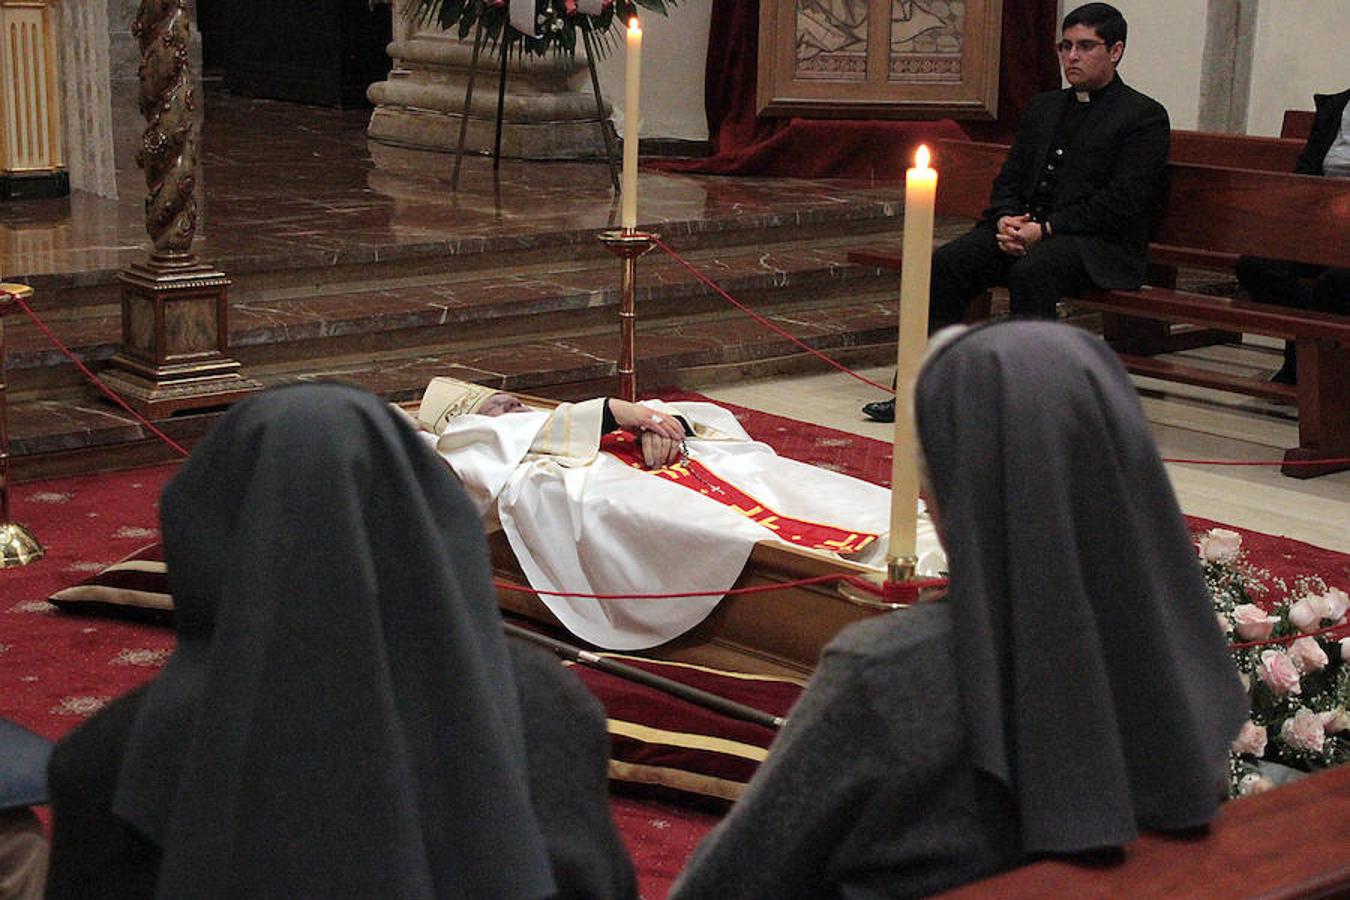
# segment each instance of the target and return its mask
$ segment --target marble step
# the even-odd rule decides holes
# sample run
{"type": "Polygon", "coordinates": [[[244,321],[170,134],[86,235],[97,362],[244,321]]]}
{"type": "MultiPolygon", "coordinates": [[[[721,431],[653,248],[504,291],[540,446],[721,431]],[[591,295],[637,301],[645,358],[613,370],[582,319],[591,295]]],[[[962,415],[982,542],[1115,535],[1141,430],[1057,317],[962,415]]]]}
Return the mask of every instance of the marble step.
{"type": "MultiPolygon", "coordinates": [[[[266,386],[322,380],[339,380],[359,384],[395,402],[416,399],[432,376],[448,373],[513,390],[570,400],[615,391],[617,334],[610,328],[563,336],[541,336],[512,344],[445,349],[419,348],[337,356],[319,361],[278,362],[251,367],[248,374],[266,386]]],[[[90,388],[72,386],[9,403],[13,477],[22,481],[174,460],[176,454],[130,417],[90,388]]],[[[640,394],[675,385],[689,387],[826,366],[784,338],[750,321],[730,328],[726,319],[693,316],[640,326],[635,344],[640,394]]],[[[888,294],[847,304],[768,313],[767,319],[805,343],[845,363],[856,366],[884,363],[894,353],[895,303],[888,294]]],[[[155,424],[175,440],[189,447],[221,416],[220,410],[177,415],[155,424]]]]}
{"type": "MultiPolygon", "coordinates": [[[[474,278],[504,269],[601,264],[614,260],[598,238],[603,227],[577,227],[563,219],[541,223],[546,230],[522,233],[518,221],[479,223],[480,216],[440,199],[418,205],[408,227],[413,233],[397,243],[359,242],[359,236],[291,235],[260,247],[255,240],[202,240],[201,258],[229,276],[231,303],[285,300],[316,295],[405,288],[474,278]]],[[[729,252],[801,241],[852,240],[854,246],[897,234],[896,203],[879,192],[841,200],[830,195],[808,196],[786,209],[768,209],[760,190],[742,208],[689,210],[690,216],[645,224],[682,253],[729,252]]],[[[118,314],[121,292],[116,265],[144,261],[147,252],[124,249],[109,253],[106,267],[66,273],[24,274],[21,268],[6,273],[6,279],[33,285],[32,307],[50,320],[118,314]]]]}
{"type": "MultiPolygon", "coordinates": [[[[508,346],[540,336],[612,330],[619,299],[620,262],[607,255],[601,259],[545,263],[408,281],[399,285],[248,298],[232,295],[230,317],[232,354],[248,367],[360,353],[364,355],[414,347],[467,348],[508,346]]],[[[856,297],[894,292],[895,275],[847,263],[846,254],[859,238],[847,235],[750,247],[680,250],[696,267],[751,307],[768,311],[851,303],[856,297]]],[[[725,321],[743,315],[709,290],[674,259],[657,250],[639,262],[639,319],[646,324],[700,316],[725,321]]],[[[15,398],[80,384],[83,378],[44,334],[24,317],[8,317],[5,339],[10,388],[15,398]]],[[[120,317],[113,308],[76,314],[39,313],[64,344],[97,370],[115,352],[120,336],[120,317]]]]}

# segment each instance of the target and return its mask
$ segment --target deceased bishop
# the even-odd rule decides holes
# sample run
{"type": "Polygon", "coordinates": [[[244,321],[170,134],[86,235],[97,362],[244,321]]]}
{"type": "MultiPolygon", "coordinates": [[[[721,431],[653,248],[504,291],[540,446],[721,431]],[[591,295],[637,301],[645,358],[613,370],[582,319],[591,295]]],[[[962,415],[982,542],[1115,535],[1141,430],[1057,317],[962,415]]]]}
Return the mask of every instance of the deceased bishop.
{"type": "MultiPolygon", "coordinates": [[[[770,447],[751,439],[729,411],[708,403],[627,402],[607,397],[536,410],[509,394],[450,378],[433,379],[416,413],[419,426],[463,482],[491,530],[501,528],[532,588],[538,591],[625,597],[600,601],[586,596],[540,596],[554,614],[575,635],[598,646],[619,650],[643,649],[668,641],[698,624],[737,580],[756,542],[770,541],[872,567],[883,566],[891,492],[870,483],[778,456],[770,447]],[[641,599],[634,594],[697,593],[693,598],[641,599]]],[[[921,574],[936,574],[946,567],[931,522],[921,514],[917,533],[921,574]]]]}

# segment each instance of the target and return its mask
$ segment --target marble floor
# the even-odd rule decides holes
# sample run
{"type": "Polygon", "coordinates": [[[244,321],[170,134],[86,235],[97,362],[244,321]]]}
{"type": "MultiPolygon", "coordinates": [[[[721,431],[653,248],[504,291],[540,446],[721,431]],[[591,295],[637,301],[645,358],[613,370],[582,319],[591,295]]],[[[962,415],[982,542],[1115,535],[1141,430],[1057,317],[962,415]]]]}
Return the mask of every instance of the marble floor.
{"type": "MultiPolygon", "coordinates": [[[[1281,475],[1277,467],[1245,467],[1168,464],[1167,468],[1185,513],[1269,533],[1283,535],[1350,554],[1350,471],[1300,481],[1281,475]]],[[[1229,394],[1136,377],[1145,411],[1164,459],[1280,460],[1284,447],[1295,444],[1297,426],[1291,408],[1229,394]]],[[[889,439],[891,426],[865,420],[858,412],[860,404],[879,397],[878,392],[840,372],[749,382],[704,390],[708,395],[721,400],[878,439],[889,439]]],[[[1235,368],[1268,368],[1279,363],[1276,348],[1207,348],[1204,353],[1216,355],[1235,368]]],[[[874,380],[889,380],[891,369],[878,367],[860,370],[874,380]]],[[[1350,570],[1341,574],[1350,583],[1350,570]]]]}
{"type": "MultiPolygon", "coordinates": [[[[202,209],[194,252],[233,275],[260,270],[372,263],[417,256],[456,256],[500,245],[520,251],[541,243],[567,241],[594,245],[596,231],[617,225],[620,210],[604,163],[503,161],[496,173],[489,158],[466,156],[459,191],[450,191],[447,155],[391,151],[366,139],[369,110],[342,110],[238,97],[208,85],[201,145],[202,209]]],[[[117,172],[120,197],[112,200],[77,191],[67,198],[6,202],[0,209],[0,276],[42,287],[112,278],[120,267],[144,260],[148,243],[143,220],[144,182],[138,170],[117,172]]],[[[802,224],[838,216],[841,182],[687,176],[644,169],[639,176],[640,223],[673,238],[704,230],[703,222],[768,223],[787,218],[802,224]]],[[[853,184],[846,188],[852,217],[895,217],[899,184],[853,184]]]]}

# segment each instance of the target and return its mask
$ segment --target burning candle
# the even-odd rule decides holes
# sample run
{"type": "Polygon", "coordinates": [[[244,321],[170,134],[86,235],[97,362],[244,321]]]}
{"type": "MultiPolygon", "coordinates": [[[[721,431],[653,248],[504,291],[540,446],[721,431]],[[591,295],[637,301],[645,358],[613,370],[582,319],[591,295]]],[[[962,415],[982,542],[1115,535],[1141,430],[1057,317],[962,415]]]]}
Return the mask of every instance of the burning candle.
{"type": "Polygon", "coordinates": [[[916,555],[916,535],[919,488],[917,439],[913,417],[913,390],[927,338],[931,260],[937,174],[929,165],[929,149],[921,144],[915,155],[915,166],[906,171],[901,284],[899,304],[899,330],[897,343],[896,394],[892,472],[892,501],[888,559],[892,563],[913,560],[916,555]]]}
{"type": "Polygon", "coordinates": [[[637,177],[639,138],[638,134],[640,91],[642,32],[638,19],[634,17],[628,21],[627,40],[622,182],[622,227],[626,230],[635,230],[637,222],[637,177]]]}

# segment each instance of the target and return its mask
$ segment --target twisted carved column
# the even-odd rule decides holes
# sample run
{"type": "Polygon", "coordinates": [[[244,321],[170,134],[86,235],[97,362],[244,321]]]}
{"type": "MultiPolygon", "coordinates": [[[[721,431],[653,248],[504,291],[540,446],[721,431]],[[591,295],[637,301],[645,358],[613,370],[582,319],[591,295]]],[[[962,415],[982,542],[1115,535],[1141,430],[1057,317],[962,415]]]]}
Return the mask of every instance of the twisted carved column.
{"type": "Polygon", "coordinates": [[[190,21],[185,0],[142,0],[132,31],[139,41],[141,50],[139,109],[148,123],[136,161],[144,171],[149,192],[146,201],[146,227],[154,245],[153,259],[166,263],[190,260],[197,219],[195,192],[199,129],[195,113],[197,103],[190,64],[190,21]]]}
{"type": "Polygon", "coordinates": [[[136,159],[147,177],[146,227],[153,244],[149,260],[122,271],[122,343],[104,380],[141,414],[157,418],[177,411],[225,405],[260,387],[239,374],[240,364],[228,356],[228,278],[215,267],[199,262],[191,251],[197,223],[196,198],[199,132],[196,91],[190,64],[191,25],[185,0],[141,0],[133,31],[141,46],[139,107],[148,124],[136,159]]]}

